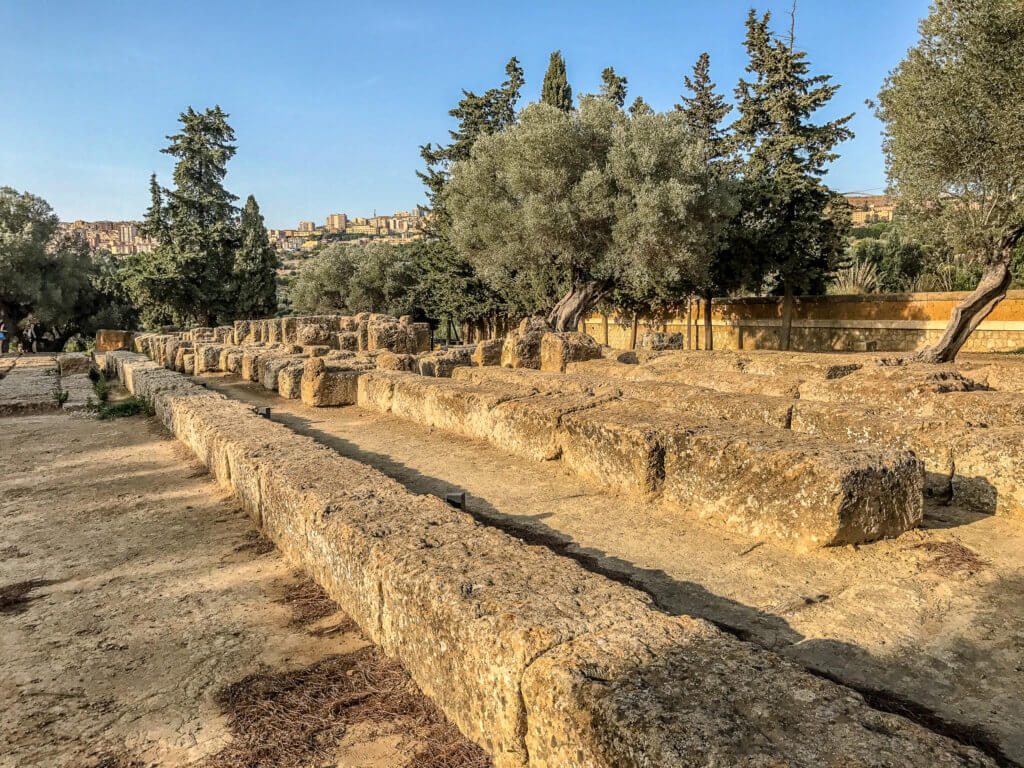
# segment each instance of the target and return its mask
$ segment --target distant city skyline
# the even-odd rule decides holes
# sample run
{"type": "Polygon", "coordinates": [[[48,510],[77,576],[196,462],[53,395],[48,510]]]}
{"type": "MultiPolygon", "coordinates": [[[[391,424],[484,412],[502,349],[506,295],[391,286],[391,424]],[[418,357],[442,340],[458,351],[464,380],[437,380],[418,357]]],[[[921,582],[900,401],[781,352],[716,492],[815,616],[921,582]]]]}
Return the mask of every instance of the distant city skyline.
{"type": "MultiPolygon", "coordinates": [[[[140,219],[148,204],[148,176],[155,171],[163,185],[171,186],[172,159],[160,153],[182,110],[220,104],[229,114],[239,147],[224,184],[241,199],[254,193],[269,228],[284,229],[340,211],[363,216],[424,204],[419,144],[445,142],[454,123],[448,115],[464,88],[481,92],[500,83],[507,58],[517,55],[527,74],[520,107],[536,99],[551,50],[562,49],[573,94],[597,91],[601,69],[610,65],[629,79],[630,99],[639,95],[660,111],[678,102],[683,79],[701,51],[710,52],[712,77],[729,100],[745,65],[743,21],[750,5],[773,12],[775,30],[788,34],[791,0],[722,0],[716,3],[652,1],[624,9],[618,2],[493,2],[392,3],[385,8],[354,5],[339,16],[335,6],[316,0],[295,6],[190,0],[156,0],[146,3],[9,0],[0,5],[0,100],[0,183],[45,197],[62,220],[140,219]],[[132,31],[110,38],[110,29],[132,31]]],[[[807,53],[814,74],[829,73],[842,87],[823,119],[854,112],[855,139],[839,147],[843,157],[831,167],[826,181],[839,192],[882,193],[885,183],[879,124],[864,100],[874,98],[884,78],[917,38],[917,19],[927,11],[928,0],[846,2],[819,0],[797,5],[796,44],[807,53]]]]}

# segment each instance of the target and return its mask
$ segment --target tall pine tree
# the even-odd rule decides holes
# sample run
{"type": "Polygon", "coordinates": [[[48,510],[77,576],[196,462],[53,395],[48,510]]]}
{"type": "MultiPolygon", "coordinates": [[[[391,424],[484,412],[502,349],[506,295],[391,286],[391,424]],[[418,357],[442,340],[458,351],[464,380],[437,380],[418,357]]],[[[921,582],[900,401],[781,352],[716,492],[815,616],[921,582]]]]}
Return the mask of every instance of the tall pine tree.
{"type": "Polygon", "coordinates": [[[769,27],[770,13],[759,17],[752,9],[748,17],[745,44],[749,59],[747,70],[754,78],[740,80],[736,93],[739,117],[732,127],[737,148],[744,158],[743,173],[746,192],[744,228],[751,246],[748,252],[764,255],[763,270],[775,275],[784,295],[780,349],[789,349],[790,345],[794,292],[821,291],[841,259],[849,218],[848,209],[841,197],[821,182],[827,165],[838,157],[833,148],[854,135],[847,126],[852,115],[818,124],[811,117],[828,104],[840,86],[831,84],[829,75],[811,75],[805,52],[797,51],[791,38],[787,43],[773,34],[769,27]]]}
{"type": "Polygon", "coordinates": [[[235,255],[234,278],[237,289],[235,300],[235,315],[239,317],[256,318],[273,315],[277,311],[276,270],[279,263],[276,253],[270,244],[263,218],[254,196],[250,195],[241,213],[240,226],[240,245],[235,255]]]}
{"type": "Polygon", "coordinates": [[[238,213],[233,201],[238,199],[223,187],[227,163],[235,153],[235,135],[227,120],[228,115],[217,106],[199,113],[190,108],[178,117],[182,127],[179,133],[168,137],[169,145],[161,151],[176,158],[173,189],[163,189],[151,178],[152,204],[145,217],[145,231],[158,239],[161,245],[152,253],[137,255],[127,262],[127,283],[146,323],[215,324],[218,318],[229,319],[234,313],[234,254],[238,241],[238,213]]]}
{"type": "Polygon", "coordinates": [[[549,65],[543,80],[541,94],[541,102],[570,113],[573,108],[573,100],[570,86],[567,80],[565,63],[560,51],[551,52],[549,65]]]}

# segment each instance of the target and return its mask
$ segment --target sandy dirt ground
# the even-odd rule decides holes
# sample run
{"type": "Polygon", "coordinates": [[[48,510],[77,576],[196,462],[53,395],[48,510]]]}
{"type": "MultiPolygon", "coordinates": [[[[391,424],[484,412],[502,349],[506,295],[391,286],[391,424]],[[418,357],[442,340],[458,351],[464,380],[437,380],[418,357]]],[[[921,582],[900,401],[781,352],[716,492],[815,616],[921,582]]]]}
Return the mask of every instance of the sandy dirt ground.
{"type": "Polygon", "coordinates": [[[0,767],[5,768],[140,768],[144,766],[344,766],[348,768],[391,768],[489,765],[481,750],[465,742],[415,689],[402,669],[382,656],[313,584],[299,579],[197,461],[154,422],[140,417],[100,423],[83,414],[55,414],[0,418],[0,767]]]}
{"type": "Polygon", "coordinates": [[[420,494],[466,491],[468,510],[479,518],[574,557],[588,567],[648,591],[665,611],[704,617],[740,636],[863,691],[875,706],[902,714],[959,740],[979,745],[1007,765],[1024,765],[1024,527],[1021,523],[929,503],[923,528],[892,540],[802,554],[669,512],[641,498],[609,493],[570,474],[558,463],[530,463],[478,441],[431,430],[400,419],[356,407],[312,409],[226,374],[201,378],[209,386],[249,403],[271,405],[274,419],[386,473],[420,494]]]}

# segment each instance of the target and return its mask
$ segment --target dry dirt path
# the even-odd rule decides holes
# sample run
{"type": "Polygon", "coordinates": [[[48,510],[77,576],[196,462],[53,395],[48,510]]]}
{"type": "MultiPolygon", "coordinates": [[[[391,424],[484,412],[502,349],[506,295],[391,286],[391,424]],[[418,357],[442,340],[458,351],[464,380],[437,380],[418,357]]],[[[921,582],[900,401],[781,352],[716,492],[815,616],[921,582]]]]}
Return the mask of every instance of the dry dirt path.
{"type": "Polygon", "coordinates": [[[430,430],[407,421],[356,407],[312,409],[225,374],[196,380],[251,404],[271,405],[273,419],[376,468],[418,493],[467,492],[468,512],[579,559],[589,567],[647,590],[665,611],[704,617],[750,640],[865,692],[875,706],[899,712],[965,742],[977,743],[1009,765],[1024,765],[1024,526],[1000,518],[972,515],[953,507],[929,506],[924,528],[887,542],[801,554],[665,511],[635,496],[612,494],[568,474],[558,462],[540,464],[517,458],[479,441],[430,430]]]}
{"type": "Polygon", "coordinates": [[[413,766],[487,765],[479,750],[463,741],[412,687],[402,669],[384,659],[311,583],[298,580],[269,543],[257,537],[247,517],[205,472],[200,464],[154,422],[140,417],[100,423],[80,413],[0,418],[0,768],[140,768],[144,766],[343,766],[347,768],[405,768],[413,766]]]}

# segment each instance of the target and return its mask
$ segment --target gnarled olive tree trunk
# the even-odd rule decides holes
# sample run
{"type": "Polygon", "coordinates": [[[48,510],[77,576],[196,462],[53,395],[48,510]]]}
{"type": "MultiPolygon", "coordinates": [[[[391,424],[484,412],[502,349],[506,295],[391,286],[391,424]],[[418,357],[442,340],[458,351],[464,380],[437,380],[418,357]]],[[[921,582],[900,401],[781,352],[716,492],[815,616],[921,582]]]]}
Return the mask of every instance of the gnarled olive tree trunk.
{"type": "Polygon", "coordinates": [[[971,334],[1005,296],[1012,278],[1007,262],[999,262],[988,265],[985,270],[975,290],[954,308],[944,334],[938,342],[917,352],[910,358],[925,362],[940,363],[953,361],[961,348],[971,334]]]}
{"type": "Polygon", "coordinates": [[[606,289],[605,285],[599,281],[574,279],[569,291],[554,307],[548,315],[547,322],[555,332],[577,331],[580,322],[593,308],[604,293],[606,289]]]}
{"type": "Polygon", "coordinates": [[[986,267],[977,287],[953,309],[946,330],[938,342],[917,352],[910,359],[926,362],[939,363],[952,362],[971,334],[1005,296],[1012,279],[1009,267],[1016,247],[1024,237],[1024,227],[1020,227],[1001,237],[994,248],[993,257],[986,267]]]}

